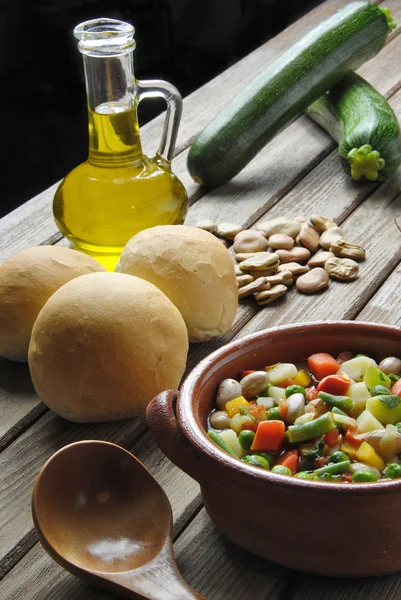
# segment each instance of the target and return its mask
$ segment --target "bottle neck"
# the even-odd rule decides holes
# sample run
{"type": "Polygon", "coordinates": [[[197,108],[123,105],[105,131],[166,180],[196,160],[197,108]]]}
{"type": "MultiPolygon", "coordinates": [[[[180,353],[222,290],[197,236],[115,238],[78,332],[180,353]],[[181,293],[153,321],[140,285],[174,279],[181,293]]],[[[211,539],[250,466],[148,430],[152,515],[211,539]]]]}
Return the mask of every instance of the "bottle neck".
{"type": "Polygon", "coordinates": [[[137,102],[136,83],[134,75],[133,50],[120,55],[105,56],[83,55],[88,105],[89,129],[89,162],[100,166],[115,165],[125,166],[134,164],[139,166],[142,162],[143,155],[140,141],[137,113],[137,102]]]}

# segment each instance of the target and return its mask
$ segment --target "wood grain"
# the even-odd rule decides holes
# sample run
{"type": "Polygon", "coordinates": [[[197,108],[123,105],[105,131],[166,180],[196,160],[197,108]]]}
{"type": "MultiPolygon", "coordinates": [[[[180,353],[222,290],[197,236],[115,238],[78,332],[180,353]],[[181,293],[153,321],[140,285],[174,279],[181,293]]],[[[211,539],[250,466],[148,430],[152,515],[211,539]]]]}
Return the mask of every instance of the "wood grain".
{"type": "Polygon", "coordinates": [[[401,326],[401,303],[400,299],[401,281],[401,265],[398,266],[373,297],[369,299],[366,305],[358,316],[358,320],[371,321],[386,323],[401,326]]]}

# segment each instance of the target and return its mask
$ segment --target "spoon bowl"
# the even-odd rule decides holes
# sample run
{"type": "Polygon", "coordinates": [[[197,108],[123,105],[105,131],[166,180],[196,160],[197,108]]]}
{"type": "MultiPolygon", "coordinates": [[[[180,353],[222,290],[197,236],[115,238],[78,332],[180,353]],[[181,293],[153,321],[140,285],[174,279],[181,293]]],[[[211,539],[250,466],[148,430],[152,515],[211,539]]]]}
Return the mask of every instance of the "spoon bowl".
{"type": "Polygon", "coordinates": [[[90,582],[121,593],[130,598],[168,599],[201,598],[184,582],[175,564],[171,544],[172,515],[171,508],[166,494],[145,467],[130,453],[117,445],[100,441],[83,441],[66,446],[52,456],[42,469],[36,481],[33,493],[32,508],[34,523],[40,540],[49,555],[70,572],[90,582]],[[160,569],[163,569],[163,581],[160,581],[160,569]]]}

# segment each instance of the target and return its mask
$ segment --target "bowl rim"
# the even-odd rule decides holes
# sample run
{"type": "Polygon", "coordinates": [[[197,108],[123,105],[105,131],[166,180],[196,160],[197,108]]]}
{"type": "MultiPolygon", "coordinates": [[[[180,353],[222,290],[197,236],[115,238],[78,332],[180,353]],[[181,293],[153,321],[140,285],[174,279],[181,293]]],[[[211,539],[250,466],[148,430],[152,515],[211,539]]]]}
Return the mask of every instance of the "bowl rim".
{"type": "Polygon", "coordinates": [[[180,389],[177,400],[176,412],[181,430],[191,443],[202,453],[215,460],[223,467],[232,469],[241,474],[250,476],[261,483],[265,482],[278,487],[293,490],[323,493],[338,494],[350,493],[356,496],[365,494],[373,489],[377,493],[382,494],[395,493],[401,491],[401,479],[383,482],[379,481],[370,483],[360,483],[353,485],[303,480],[292,477],[287,477],[264,470],[258,469],[231,456],[214,444],[207,435],[205,429],[199,425],[192,410],[192,401],[199,379],[211,366],[228,357],[232,351],[244,345],[249,346],[270,334],[283,331],[287,332],[296,331],[300,332],[323,327],[328,330],[343,330],[351,328],[351,334],[361,332],[367,328],[376,333],[376,337],[385,337],[389,332],[399,335],[401,344],[401,327],[373,322],[345,320],[337,321],[330,321],[321,320],[287,324],[262,330],[234,340],[219,348],[204,358],[193,368],[184,381],[180,389]]]}

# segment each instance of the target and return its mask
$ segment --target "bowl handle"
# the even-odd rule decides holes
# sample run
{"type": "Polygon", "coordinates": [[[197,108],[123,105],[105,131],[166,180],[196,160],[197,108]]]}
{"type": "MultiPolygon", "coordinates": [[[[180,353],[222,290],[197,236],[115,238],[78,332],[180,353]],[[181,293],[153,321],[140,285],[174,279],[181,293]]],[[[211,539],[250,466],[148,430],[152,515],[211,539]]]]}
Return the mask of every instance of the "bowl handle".
{"type": "Polygon", "coordinates": [[[191,477],[200,483],[201,467],[200,462],[200,458],[196,450],[183,433],[177,420],[175,413],[175,406],[178,395],[178,391],[168,390],[159,394],[149,403],[146,413],[146,418],[151,431],[158,445],[165,455],[177,466],[191,477]]]}

